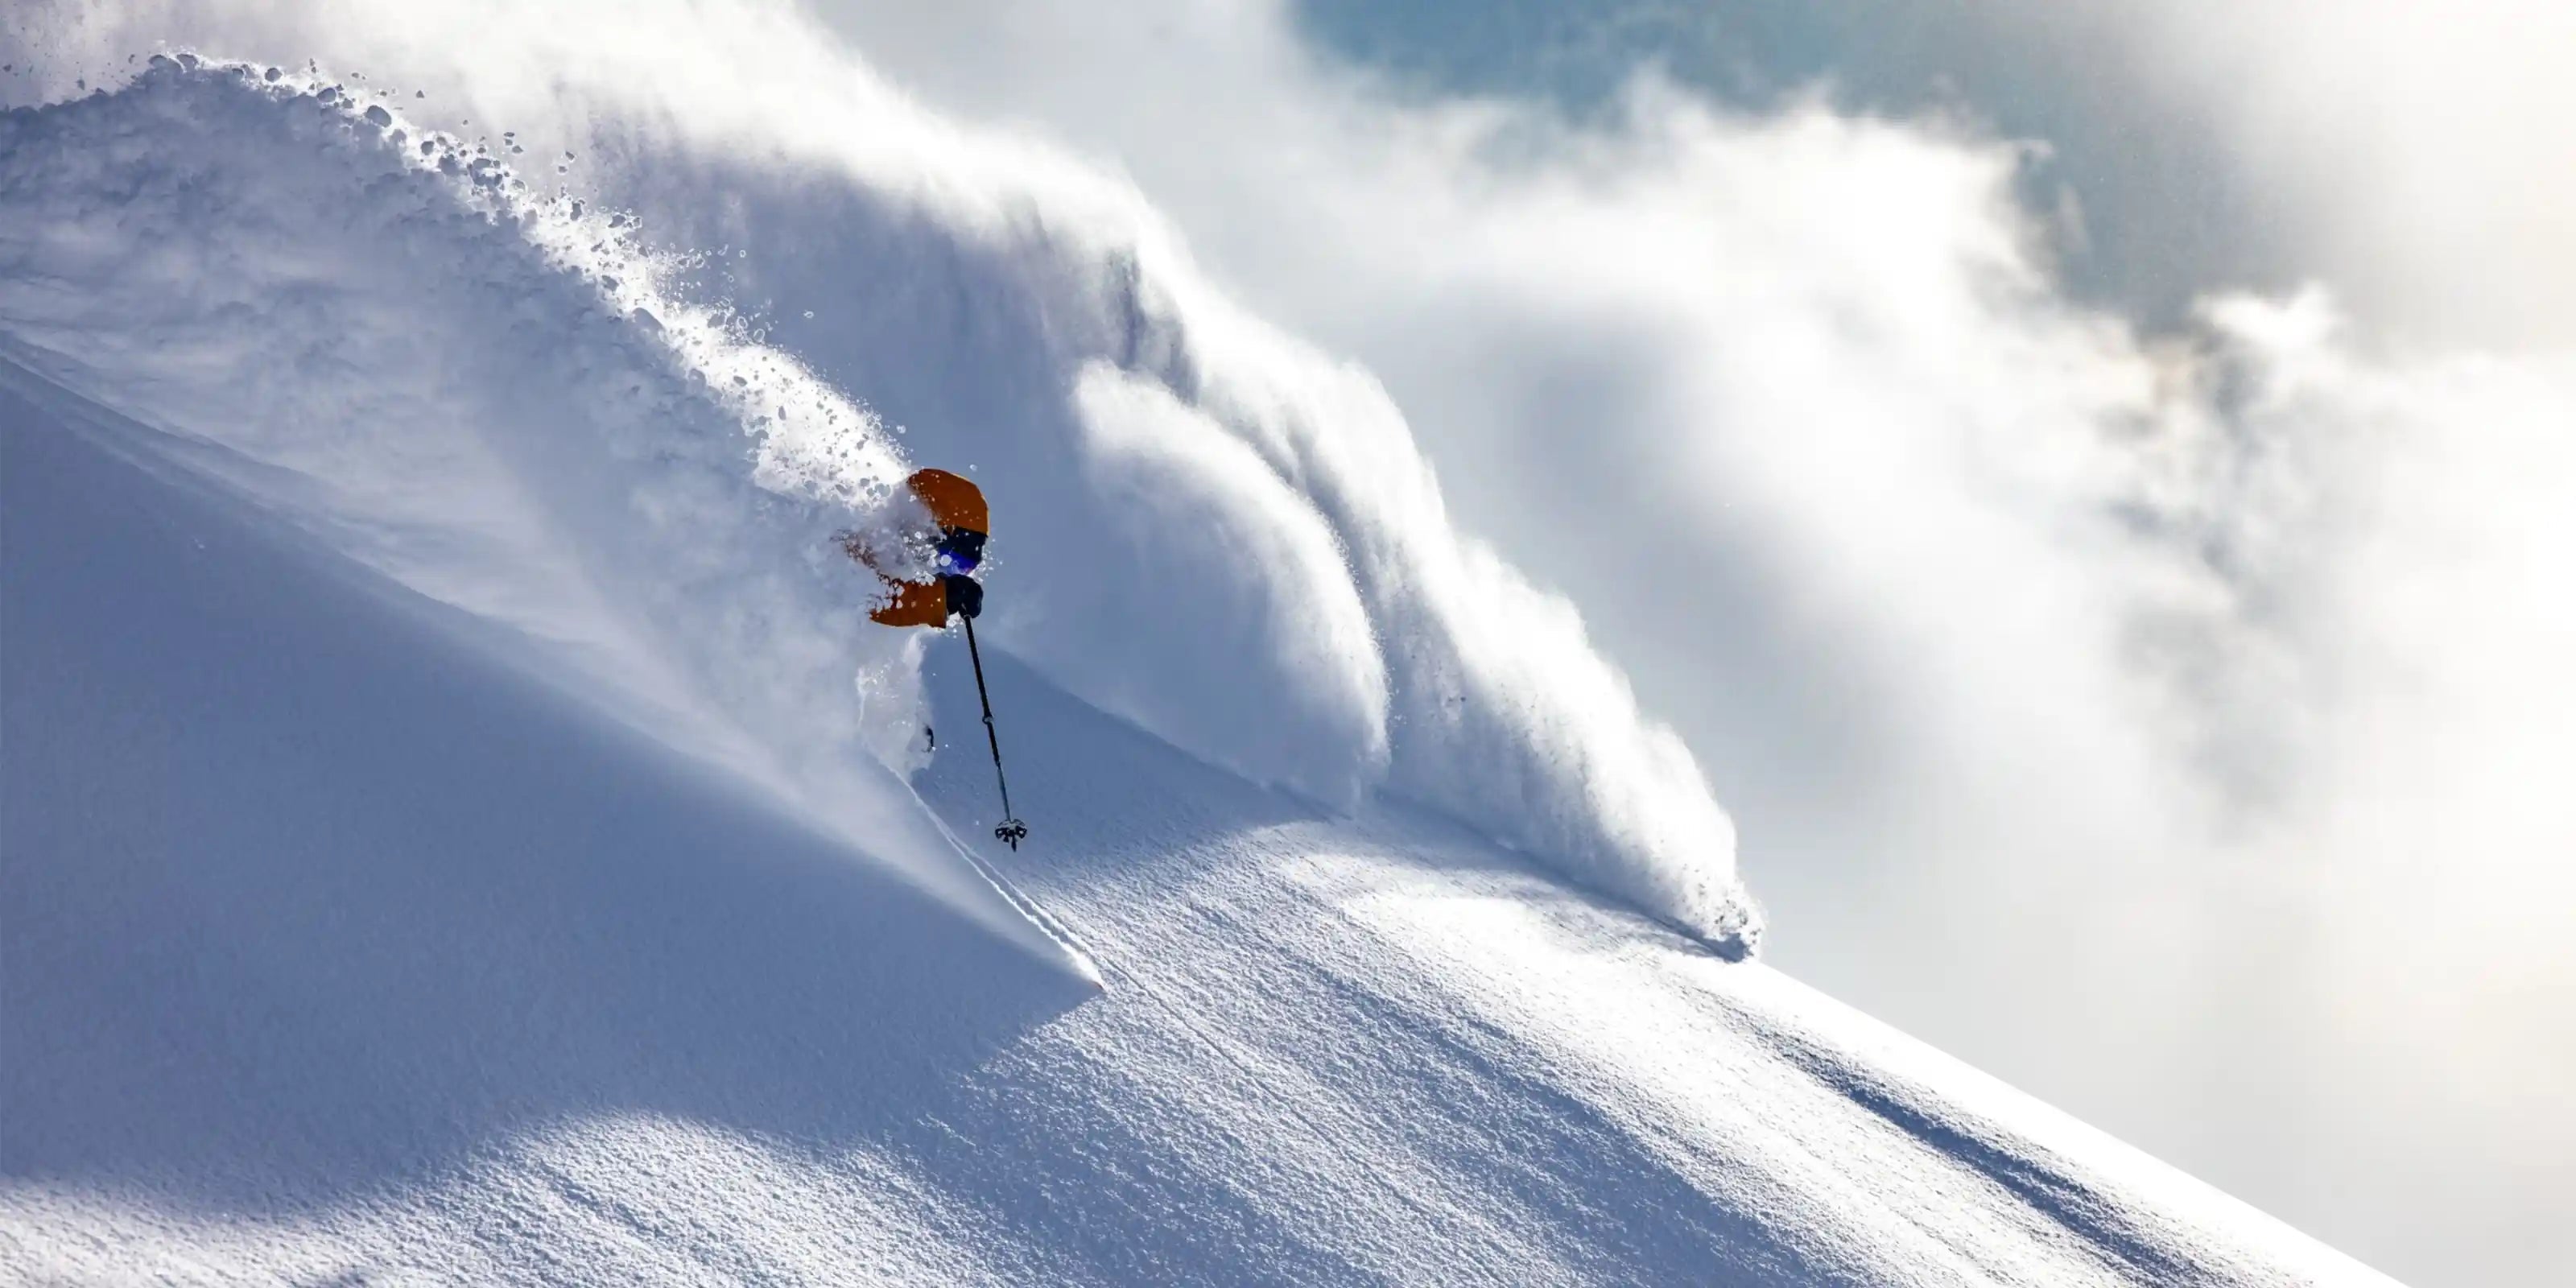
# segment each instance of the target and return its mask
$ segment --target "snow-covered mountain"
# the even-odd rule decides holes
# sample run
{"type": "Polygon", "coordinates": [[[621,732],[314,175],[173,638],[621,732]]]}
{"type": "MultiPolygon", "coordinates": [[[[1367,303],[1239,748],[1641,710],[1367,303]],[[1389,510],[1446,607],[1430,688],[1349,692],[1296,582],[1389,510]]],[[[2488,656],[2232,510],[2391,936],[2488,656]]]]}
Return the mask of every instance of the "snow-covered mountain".
{"type": "Polygon", "coordinates": [[[1644,716],[1565,608],[1458,533],[1383,391],[1228,304],[1133,194],[1042,150],[967,136],[863,80],[778,112],[754,99],[670,131],[597,69],[567,71],[543,103],[481,64],[344,71],[139,55],[0,122],[0,1228],[0,1275],[26,1282],[1221,1282],[2298,1283],[2376,1278],[2281,1225],[1749,961],[1760,919],[1734,872],[1731,829],[1678,740],[1644,716]],[[998,507],[986,662],[1033,844],[1001,850],[960,641],[869,628],[833,530],[880,521],[888,484],[913,462],[971,468],[998,507]],[[504,129],[444,116],[452,100],[523,109],[504,129]]]}
{"type": "MultiPolygon", "coordinates": [[[[1067,695],[1015,660],[987,657],[1037,843],[983,856],[1099,962],[1106,989],[893,875],[881,859],[493,656],[487,627],[332,554],[193,470],[186,448],[12,373],[4,420],[6,649],[0,650],[6,1061],[0,1061],[0,1271],[14,1282],[1202,1282],[2371,1283],[2377,1277],[2235,1202],[1754,963],[1734,963],[1414,807],[1379,804],[1347,817],[1243,780],[1067,695]]],[[[918,780],[929,808],[971,838],[994,814],[960,649],[943,639],[928,660],[933,726],[958,733],[918,780]]]]}

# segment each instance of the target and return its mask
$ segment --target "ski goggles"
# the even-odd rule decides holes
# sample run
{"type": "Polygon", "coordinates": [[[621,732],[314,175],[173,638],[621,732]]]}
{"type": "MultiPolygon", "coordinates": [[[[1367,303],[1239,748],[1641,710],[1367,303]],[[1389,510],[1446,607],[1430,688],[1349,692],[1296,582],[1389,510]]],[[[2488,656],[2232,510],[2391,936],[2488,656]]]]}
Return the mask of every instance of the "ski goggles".
{"type": "Polygon", "coordinates": [[[933,548],[939,569],[944,573],[964,575],[972,572],[980,563],[987,534],[960,528],[947,528],[933,548]]]}

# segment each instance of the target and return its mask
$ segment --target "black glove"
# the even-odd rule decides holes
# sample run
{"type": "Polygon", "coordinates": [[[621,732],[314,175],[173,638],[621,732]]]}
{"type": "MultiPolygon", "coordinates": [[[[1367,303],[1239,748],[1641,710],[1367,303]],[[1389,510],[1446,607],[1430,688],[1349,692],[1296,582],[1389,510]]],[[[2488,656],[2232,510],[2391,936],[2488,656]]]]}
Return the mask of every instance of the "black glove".
{"type": "Polygon", "coordinates": [[[972,619],[980,615],[984,593],[979,583],[967,576],[951,574],[942,578],[948,611],[972,619]]]}

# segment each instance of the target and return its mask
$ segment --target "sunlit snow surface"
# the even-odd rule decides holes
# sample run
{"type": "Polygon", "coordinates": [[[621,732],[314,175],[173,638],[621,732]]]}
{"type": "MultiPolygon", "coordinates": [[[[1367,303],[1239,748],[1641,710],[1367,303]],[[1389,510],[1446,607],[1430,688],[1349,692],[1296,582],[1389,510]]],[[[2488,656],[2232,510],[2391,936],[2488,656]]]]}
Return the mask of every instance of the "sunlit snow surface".
{"type": "MultiPolygon", "coordinates": [[[[23,375],[1,399],[7,493],[5,981],[0,1276],[19,1282],[1188,1282],[2295,1283],[2376,1278],[2276,1223],[1803,989],[1568,888],[1445,822],[1402,810],[1342,820],[1203,764],[1066,696],[1005,655],[986,658],[1035,843],[985,856],[1081,939],[1109,975],[1098,994],[707,771],[493,662],[468,620],[337,559],[157,455],[170,445],[59,400],[28,402],[23,375]]],[[[930,805],[969,836],[994,814],[962,658],[943,640],[929,668],[941,753],[920,781],[930,805]]]]}
{"type": "Polygon", "coordinates": [[[1642,719],[1571,617],[1453,531],[1381,391],[1218,305],[1137,230],[1055,225],[1034,189],[993,227],[956,228],[880,189],[719,158],[673,157],[636,199],[691,247],[746,234],[770,256],[768,286],[841,306],[796,344],[765,342],[703,300],[705,264],[618,238],[614,214],[535,202],[498,165],[311,77],[163,65],[132,88],[0,119],[0,420],[6,422],[0,938],[0,1279],[35,1282],[2302,1282],[2370,1277],[2326,1249],[1702,940],[1735,949],[1757,923],[1734,877],[1727,824],[1672,736],[1642,719]],[[967,859],[994,813],[957,641],[872,632],[830,531],[880,519],[891,407],[979,472],[1000,502],[988,664],[1032,845],[967,859]]]}

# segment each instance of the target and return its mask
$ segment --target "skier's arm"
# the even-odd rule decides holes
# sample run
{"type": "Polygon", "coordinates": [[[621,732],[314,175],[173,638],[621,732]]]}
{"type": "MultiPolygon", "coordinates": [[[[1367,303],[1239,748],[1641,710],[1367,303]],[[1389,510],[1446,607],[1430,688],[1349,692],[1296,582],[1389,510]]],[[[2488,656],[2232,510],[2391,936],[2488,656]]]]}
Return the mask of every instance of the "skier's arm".
{"type": "Polygon", "coordinates": [[[972,620],[980,615],[983,593],[979,583],[964,575],[950,574],[943,577],[942,583],[946,593],[947,608],[972,620]]]}

